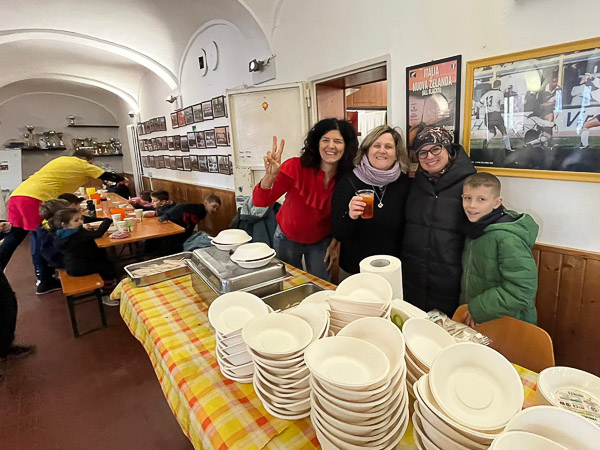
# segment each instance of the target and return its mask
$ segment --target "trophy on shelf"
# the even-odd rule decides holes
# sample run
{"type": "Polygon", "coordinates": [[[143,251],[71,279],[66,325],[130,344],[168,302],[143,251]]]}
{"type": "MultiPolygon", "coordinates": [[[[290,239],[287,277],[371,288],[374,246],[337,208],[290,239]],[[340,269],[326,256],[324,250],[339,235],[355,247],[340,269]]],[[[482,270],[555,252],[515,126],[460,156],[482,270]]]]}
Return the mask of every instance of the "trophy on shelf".
{"type": "Polygon", "coordinates": [[[51,148],[55,148],[57,145],[56,141],[54,138],[56,134],[57,133],[53,130],[49,130],[51,131],[48,131],[48,139],[47,137],[48,147],[51,148]]]}
{"type": "Polygon", "coordinates": [[[36,128],[33,126],[26,126],[28,133],[25,133],[24,136],[25,137],[29,140],[28,141],[27,145],[30,147],[34,147],[35,145],[35,140],[34,142],[35,137],[33,133],[33,130],[36,128]]]}
{"type": "Polygon", "coordinates": [[[75,116],[71,115],[70,115],[67,117],[69,121],[69,126],[74,126],[75,124],[75,116]]]}
{"type": "Polygon", "coordinates": [[[57,132],[56,135],[59,141],[58,144],[59,147],[64,147],[65,145],[65,144],[62,138],[64,133],[60,132],[57,132]]]}

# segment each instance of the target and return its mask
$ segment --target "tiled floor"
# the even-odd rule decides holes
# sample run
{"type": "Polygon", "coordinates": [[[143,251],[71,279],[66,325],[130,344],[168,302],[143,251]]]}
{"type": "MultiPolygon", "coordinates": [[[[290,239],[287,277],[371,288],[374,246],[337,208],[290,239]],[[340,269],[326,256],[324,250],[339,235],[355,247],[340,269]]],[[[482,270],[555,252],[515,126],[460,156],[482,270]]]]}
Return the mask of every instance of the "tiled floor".
{"type": "MultiPolygon", "coordinates": [[[[0,384],[0,449],[191,449],[191,445],[181,430],[166,402],[147,355],[141,345],[129,332],[119,315],[118,307],[106,307],[109,327],[77,338],[73,337],[65,298],[60,291],[42,296],[35,295],[35,278],[31,262],[28,243],[24,242],[14,255],[6,271],[7,276],[17,294],[19,305],[19,318],[17,328],[17,341],[37,345],[37,353],[20,360],[10,360],[0,364],[4,377],[0,384]]],[[[76,308],[81,332],[101,325],[97,305],[90,302],[76,308]]]]}

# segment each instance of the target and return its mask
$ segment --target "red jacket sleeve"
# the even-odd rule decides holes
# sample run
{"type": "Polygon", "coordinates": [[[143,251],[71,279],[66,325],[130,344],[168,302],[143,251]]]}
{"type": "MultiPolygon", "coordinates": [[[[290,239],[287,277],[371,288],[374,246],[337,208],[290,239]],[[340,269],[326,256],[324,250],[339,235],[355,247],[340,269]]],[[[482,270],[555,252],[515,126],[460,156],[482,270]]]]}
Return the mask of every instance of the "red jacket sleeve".
{"type": "MultiPolygon", "coordinates": [[[[276,202],[281,196],[287,192],[292,185],[293,181],[291,177],[288,174],[289,170],[284,169],[289,169],[288,167],[284,168],[282,164],[282,169],[274,181],[273,187],[270,189],[262,189],[259,181],[253,192],[253,202],[254,206],[263,207],[267,207],[276,202]]],[[[283,163],[286,165],[287,161],[283,163]]]]}

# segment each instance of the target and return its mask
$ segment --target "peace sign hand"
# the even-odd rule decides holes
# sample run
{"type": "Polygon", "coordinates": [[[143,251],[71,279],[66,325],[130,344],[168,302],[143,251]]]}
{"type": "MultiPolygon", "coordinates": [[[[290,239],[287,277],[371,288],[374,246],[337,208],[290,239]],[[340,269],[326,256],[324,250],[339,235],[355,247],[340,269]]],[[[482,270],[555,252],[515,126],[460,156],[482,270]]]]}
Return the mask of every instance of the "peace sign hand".
{"type": "Polygon", "coordinates": [[[285,141],[283,138],[281,141],[278,149],[277,137],[273,136],[272,150],[268,152],[264,158],[264,164],[266,172],[260,184],[262,189],[271,189],[275,179],[280,171],[282,154],[285,146],[285,141]]]}

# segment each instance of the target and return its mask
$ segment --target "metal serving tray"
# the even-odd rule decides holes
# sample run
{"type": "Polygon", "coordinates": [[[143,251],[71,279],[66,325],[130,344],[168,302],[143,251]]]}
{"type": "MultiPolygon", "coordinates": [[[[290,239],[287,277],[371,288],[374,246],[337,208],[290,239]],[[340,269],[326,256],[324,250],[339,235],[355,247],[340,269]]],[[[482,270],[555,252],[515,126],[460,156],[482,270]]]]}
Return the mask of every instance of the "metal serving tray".
{"type": "Polygon", "coordinates": [[[150,285],[170,279],[180,277],[191,273],[189,266],[186,266],[150,275],[139,277],[134,276],[132,273],[134,270],[146,267],[152,264],[162,263],[163,260],[171,260],[175,259],[190,260],[192,257],[192,252],[183,252],[138,263],[127,265],[124,269],[130,279],[139,287],[150,285]]]}
{"type": "Polygon", "coordinates": [[[298,305],[303,300],[308,296],[316,292],[322,291],[322,288],[311,282],[307,282],[298,286],[281,291],[271,295],[266,296],[262,298],[265,303],[273,308],[275,311],[287,309],[298,305]]]}
{"type": "MultiPolygon", "coordinates": [[[[214,247],[193,250],[192,259],[187,262],[192,271],[192,281],[197,284],[200,280],[209,286],[215,293],[219,294],[235,291],[247,291],[261,297],[283,290],[283,281],[291,276],[286,272],[284,263],[275,258],[265,266],[253,269],[244,269],[230,259],[230,252],[220,250],[214,247]]],[[[195,288],[197,292],[203,290],[195,288]]]]}

